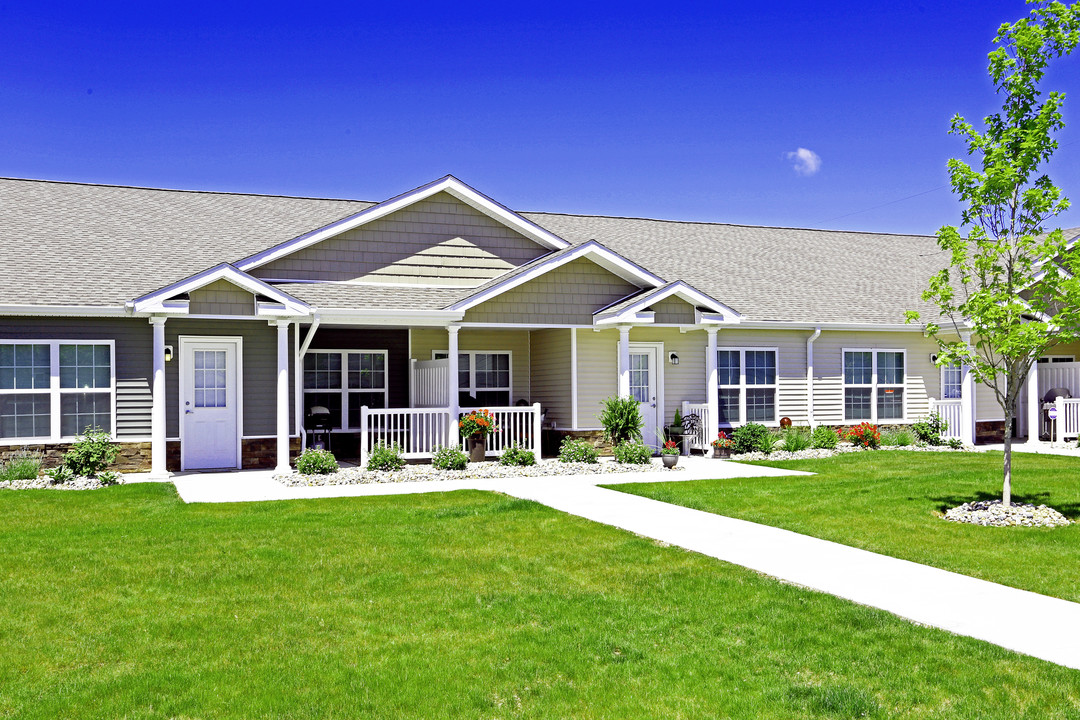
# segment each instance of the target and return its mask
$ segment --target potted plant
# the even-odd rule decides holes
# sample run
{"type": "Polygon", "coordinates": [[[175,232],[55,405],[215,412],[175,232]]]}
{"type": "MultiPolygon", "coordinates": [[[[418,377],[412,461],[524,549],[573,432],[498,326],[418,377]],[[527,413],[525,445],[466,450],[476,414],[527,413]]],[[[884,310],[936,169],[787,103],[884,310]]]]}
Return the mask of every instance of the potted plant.
{"type": "Polygon", "coordinates": [[[665,467],[670,468],[674,467],[677,463],[679,458],[680,450],[677,442],[673,440],[666,440],[663,445],[660,451],[661,459],[665,467]]]}
{"type": "Polygon", "coordinates": [[[685,434],[684,422],[681,414],[681,410],[676,408],[672,424],[665,428],[668,438],[676,439],[677,440],[685,434]]]}
{"type": "Polygon", "coordinates": [[[713,458],[726,458],[730,457],[733,444],[732,440],[728,437],[724,431],[719,431],[717,438],[712,441],[713,453],[713,458]]]}
{"type": "Polygon", "coordinates": [[[469,457],[470,462],[483,462],[486,454],[486,440],[487,436],[497,431],[494,417],[486,408],[472,412],[462,417],[459,422],[459,429],[461,436],[467,438],[469,457]]]}

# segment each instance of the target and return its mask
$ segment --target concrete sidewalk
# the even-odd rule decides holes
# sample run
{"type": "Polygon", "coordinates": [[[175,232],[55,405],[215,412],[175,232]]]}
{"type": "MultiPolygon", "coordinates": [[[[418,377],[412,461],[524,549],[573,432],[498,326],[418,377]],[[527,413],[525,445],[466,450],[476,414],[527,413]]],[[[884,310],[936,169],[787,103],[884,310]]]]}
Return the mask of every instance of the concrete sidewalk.
{"type": "Polygon", "coordinates": [[[741,566],[787,581],[884,610],[910,620],[975,638],[1068,667],[1080,669],[1080,604],[1053,598],[767,526],[665,503],[596,486],[635,482],[664,482],[710,478],[789,475],[790,471],[718,461],[688,462],[685,471],[509,479],[469,480],[289,488],[275,481],[271,472],[194,475],[174,478],[179,493],[186,502],[224,502],[354,496],[390,495],[470,489],[493,491],[538,502],[561,511],[619,528],[741,566]]]}

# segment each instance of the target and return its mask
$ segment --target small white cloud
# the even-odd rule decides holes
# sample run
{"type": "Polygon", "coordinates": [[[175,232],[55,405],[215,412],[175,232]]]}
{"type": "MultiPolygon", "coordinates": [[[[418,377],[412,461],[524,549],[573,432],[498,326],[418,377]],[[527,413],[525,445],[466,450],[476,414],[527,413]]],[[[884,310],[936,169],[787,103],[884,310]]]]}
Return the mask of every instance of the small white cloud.
{"type": "Polygon", "coordinates": [[[786,158],[792,161],[795,172],[804,176],[809,176],[813,175],[820,169],[821,163],[821,158],[814,152],[808,149],[800,147],[796,151],[786,152],[786,158]]]}

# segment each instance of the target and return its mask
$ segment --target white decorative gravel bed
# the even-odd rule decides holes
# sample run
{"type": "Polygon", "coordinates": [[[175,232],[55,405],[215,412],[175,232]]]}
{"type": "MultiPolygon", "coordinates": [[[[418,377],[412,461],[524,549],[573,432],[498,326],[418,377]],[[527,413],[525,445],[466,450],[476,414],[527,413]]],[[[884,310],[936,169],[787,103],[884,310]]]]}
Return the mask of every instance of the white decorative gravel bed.
{"type": "Polygon", "coordinates": [[[335,473],[326,475],[303,475],[296,473],[276,475],[275,479],[288,486],[304,486],[437,481],[461,479],[493,479],[500,478],[595,474],[611,474],[645,472],[678,472],[683,469],[679,467],[668,469],[656,462],[645,465],[625,465],[606,459],[595,464],[581,463],[565,463],[552,459],[545,459],[532,466],[504,466],[495,461],[471,463],[463,470],[440,470],[429,464],[408,465],[399,471],[370,471],[358,467],[344,468],[335,473]]]}
{"type": "MultiPolygon", "coordinates": [[[[54,484],[49,476],[40,476],[31,480],[0,481],[0,489],[20,490],[33,489],[74,490],[84,490],[97,489],[108,486],[96,478],[78,477],[69,482],[54,484]]],[[[124,480],[122,474],[115,484],[123,484],[124,480]]]]}
{"type": "Polygon", "coordinates": [[[775,461],[788,460],[818,459],[831,457],[836,455],[859,452],[901,451],[914,452],[973,452],[972,448],[953,449],[946,446],[914,445],[908,446],[882,446],[875,450],[859,447],[846,443],[841,443],[834,449],[809,449],[796,452],[791,452],[776,450],[767,455],[760,452],[733,454],[729,459],[741,461],[750,461],[771,460],[775,461]]]}
{"type": "Polygon", "coordinates": [[[950,509],[943,515],[946,520],[986,526],[1004,527],[1011,526],[1036,527],[1056,527],[1070,525],[1071,521],[1056,510],[1045,505],[1021,504],[1011,504],[1007,508],[1000,500],[970,502],[950,509]]]}

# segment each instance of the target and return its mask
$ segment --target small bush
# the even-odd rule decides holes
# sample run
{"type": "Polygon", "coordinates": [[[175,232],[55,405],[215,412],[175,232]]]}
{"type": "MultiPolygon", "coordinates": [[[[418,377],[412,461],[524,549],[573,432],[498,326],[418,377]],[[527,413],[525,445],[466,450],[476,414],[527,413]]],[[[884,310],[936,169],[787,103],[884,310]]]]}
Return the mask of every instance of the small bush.
{"type": "Polygon", "coordinates": [[[114,462],[119,452],[119,447],[113,443],[109,434],[88,427],[84,435],[78,438],[64,456],[63,463],[75,476],[90,477],[96,477],[110,465],[114,462]]]}
{"type": "Polygon", "coordinates": [[[452,447],[440,446],[435,450],[432,460],[432,464],[435,468],[443,470],[464,470],[468,463],[469,459],[467,454],[460,449],[452,447]]]}
{"type": "Polygon", "coordinates": [[[754,452],[761,452],[767,454],[771,452],[774,444],[774,438],[771,432],[765,426],[758,423],[747,423],[733,431],[731,436],[733,443],[733,451],[740,454],[754,452]]]}
{"type": "Polygon", "coordinates": [[[31,480],[36,479],[40,472],[42,461],[42,454],[37,452],[21,450],[14,453],[0,468],[0,481],[31,480]]]}
{"type": "Polygon", "coordinates": [[[945,445],[952,449],[957,450],[963,449],[963,444],[961,440],[956,437],[950,437],[945,441],[945,445]]]}
{"type": "Polygon", "coordinates": [[[536,464],[536,459],[533,452],[515,445],[505,450],[499,458],[499,464],[506,466],[531,466],[536,464]]]}
{"type": "Polygon", "coordinates": [[[322,475],[331,474],[339,470],[339,466],[334,456],[329,450],[312,448],[308,448],[301,455],[297,457],[295,463],[297,471],[304,475],[322,475]]]}
{"type": "Polygon", "coordinates": [[[917,422],[912,425],[912,430],[918,441],[924,443],[932,445],[939,445],[943,444],[942,436],[948,430],[948,424],[938,413],[934,412],[924,419],[917,422]]]}
{"type": "Polygon", "coordinates": [[[790,427],[782,431],[780,439],[781,443],[781,449],[788,452],[798,452],[809,449],[812,445],[811,435],[808,428],[802,428],[790,427]]]}
{"type": "Polygon", "coordinates": [[[405,466],[406,462],[401,456],[401,452],[400,447],[396,444],[390,445],[380,442],[374,447],[368,460],[367,469],[378,471],[389,471],[398,470],[405,466]]]}
{"type": "Polygon", "coordinates": [[[850,441],[856,446],[872,449],[878,448],[881,442],[881,435],[876,425],[868,422],[864,422],[859,425],[851,428],[845,432],[845,438],[850,441]]]}
{"type": "Polygon", "coordinates": [[[834,449],[837,445],[839,441],[839,437],[835,430],[825,425],[821,425],[815,428],[811,436],[812,447],[820,449],[834,449]]]}
{"type": "Polygon", "coordinates": [[[50,484],[57,485],[73,481],[77,476],[68,466],[61,464],[60,466],[51,469],[45,470],[45,475],[50,478],[50,484]]]}
{"type": "Polygon", "coordinates": [[[596,448],[588,442],[584,440],[575,440],[567,436],[562,442],[559,454],[559,460],[564,463],[597,463],[599,454],[596,448]]]}
{"type": "Polygon", "coordinates": [[[119,472],[105,470],[98,473],[96,478],[105,486],[116,484],[120,481],[121,476],[119,472]]]}
{"type": "Polygon", "coordinates": [[[629,440],[641,440],[642,434],[643,420],[640,413],[639,402],[632,397],[608,397],[603,402],[604,408],[599,419],[604,428],[605,436],[615,446],[629,440]]]}
{"type": "Polygon", "coordinates": [[[907,447],[915,444],[915,435],[909,428],[893,428],[886,431],[881,434],[881,445],[893,447],[907,447]]]}
{"type": "Polygon", "coordinates": [[[639,465],[648,464],[652,456],[652,449],[639,441],[624,441],[614,447],[613,453],[616,461],[622,464],[632,464],[639,465]]]}

